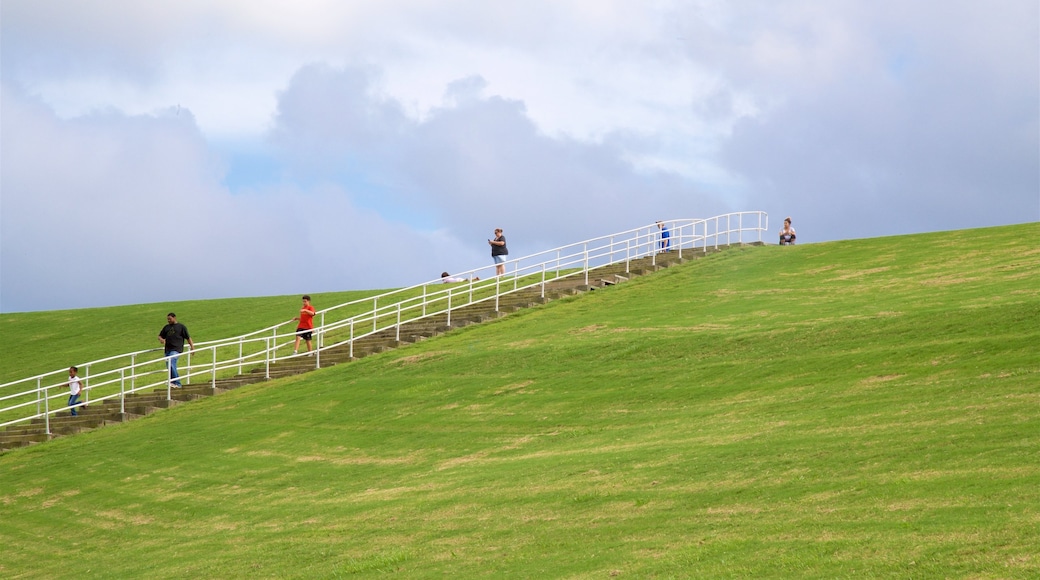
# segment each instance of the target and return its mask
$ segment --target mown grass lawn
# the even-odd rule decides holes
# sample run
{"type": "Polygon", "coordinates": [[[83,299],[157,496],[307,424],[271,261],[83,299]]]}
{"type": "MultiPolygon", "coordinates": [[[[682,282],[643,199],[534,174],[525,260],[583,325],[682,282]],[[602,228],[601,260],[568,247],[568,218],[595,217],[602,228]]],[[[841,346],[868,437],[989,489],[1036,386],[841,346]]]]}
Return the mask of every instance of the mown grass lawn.
{"type": "Polygon", "coordinates": [[[1011,227],[798,246],[733,250],[589,295],[561,301],[354,363],[228,393],[131,422],[0,455],[0,576],[24,578],[85,577],[503,577],[634,578],[787,577],[1032,578],[1040,576],[1040,255],[1040,223],[1011,227]]]}

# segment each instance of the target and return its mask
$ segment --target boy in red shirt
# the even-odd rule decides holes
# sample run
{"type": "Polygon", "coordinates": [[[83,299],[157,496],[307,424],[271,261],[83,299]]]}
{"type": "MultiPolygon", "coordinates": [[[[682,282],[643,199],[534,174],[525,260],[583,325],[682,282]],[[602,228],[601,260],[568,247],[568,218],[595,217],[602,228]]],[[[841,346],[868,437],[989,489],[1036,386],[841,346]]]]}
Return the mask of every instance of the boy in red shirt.
{"type": "Polygon", "coordinates": [[[296,332],[296,336],[294,348],[294,354],[297,354],[301,339],[306,340],[307,351],[310,352],[312,348],[312,333],[314,326],[313,320],[315,313],[315,309],[310,303],[310,296],[305,294],[302,298],[303,304],[299,315],[292,320],[300,320],[296,332]]]}

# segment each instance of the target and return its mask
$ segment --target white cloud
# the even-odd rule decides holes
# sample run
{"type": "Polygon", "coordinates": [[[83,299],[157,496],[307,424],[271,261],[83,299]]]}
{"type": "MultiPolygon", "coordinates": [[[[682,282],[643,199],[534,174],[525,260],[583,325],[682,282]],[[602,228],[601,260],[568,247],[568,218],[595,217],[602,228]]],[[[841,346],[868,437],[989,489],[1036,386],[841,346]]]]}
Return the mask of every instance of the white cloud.
{"type": "Polygon", "coordinates": [[[113,112],[68,120],[59,119],[45,105],[5,87],[2,92],[4,169],[1,184],[3,191],[0,311],[36,310],[198,298],[348,289],[410,284],[436,276],[444,266],[476,265],[477,254],[440,232],[410,231],[370,210],[355,208],[348,193],[333,184],[312,187],[274,186],[238,196],[221,187],[222,161],[211,153],[188,112],[169,111],[154,116],[127,116],[113,112]]]}
{"type": "Polygon", "coordinates": [[[384,2],[199,0],[176,2],[5,0],[0,5],[0,73],[2,77],[2,310],[177,298],[308,291],[412,283],[420,273],[482,265],[489,228],[504,226],[516,251],[530,251],[671,216],[705,216],[733,209],[766,209],[775,219],[792,213],[806,241],[1040,220],[1039,7],[1032,0],[914,2],[721,0],[631,2],[582,0],[511,2],[388,0],[384,2]],[[181,230],[183,256],[163,257],[157,232],[172,218],[181,230]],[[67,272],[91,282],[89,297],[63,284],[67,272]],[[328,268],[299,269],[298,255],[320,256],[328,268]],[[376,238],[384,255],[350,252],[355,243],[369,248],[376,238]],[[60,227],[42,236],[32,220],[60,227]],[[172,270],[179,280],[156,287],[172,270]],[[299,208],[317,208],[310,220],[299,208]]]}

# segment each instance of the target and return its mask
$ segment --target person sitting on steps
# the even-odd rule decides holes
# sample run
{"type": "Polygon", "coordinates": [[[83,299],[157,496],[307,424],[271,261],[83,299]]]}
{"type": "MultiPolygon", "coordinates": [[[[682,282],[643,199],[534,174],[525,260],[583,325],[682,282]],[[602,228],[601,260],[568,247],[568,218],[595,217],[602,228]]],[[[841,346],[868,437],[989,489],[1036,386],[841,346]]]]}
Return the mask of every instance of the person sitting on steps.
{"type": "Polygon", "coordinates": [[[779,233],[780,238],[779,245],[794,245],[796,238],[795,228],[791,227],[792,221],[790,217],[784,219],[784,227],[779,233]]]}

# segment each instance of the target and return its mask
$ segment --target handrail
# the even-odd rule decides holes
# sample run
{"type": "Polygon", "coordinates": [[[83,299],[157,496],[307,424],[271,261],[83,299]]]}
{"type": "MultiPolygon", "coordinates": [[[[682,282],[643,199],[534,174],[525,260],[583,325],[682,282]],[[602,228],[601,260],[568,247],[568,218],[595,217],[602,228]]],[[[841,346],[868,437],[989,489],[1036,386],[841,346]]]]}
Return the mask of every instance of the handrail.
{"type": "MultiPolygon", "coordinates": [[[[543,298],[547,283],[582,275],[587,285],[590,271],[601,266],[624,263],[649,256],[655,262],[662,245],[661,231],[656,223],[570,244],[505,262],[506,275],[496,276],[491,265],[454,274],[470,280],[462,283],[446,284],[439,278],[384,293],[339,304],[316,311],[314,367],[321,366],[321,352],[349,344],[351,358],[355,341],[382,332],[392,332],[398,341],[402,324],[445,314],[450,325],[453,312],[473,304],[493,301],[498,312],[501,296],[540,286],[543,298]]],[[[193,380],[208,379],[213,386],[219,376],[243,374],[247,369],[265,369],[265,378],[269,378],[271,364],[307,355],[279,353],[291,344],[297,332],[294,319],[231,338],[194,343],[196,349],[179,355],[181,380],[188,384],[193,380]]],[[[80,364],[83,395],[80,405],[118,398],[124,410],[127,394],[165,386],[167,401],[172,397],[172,386],[166,368],[168,359],[159,347],[108,357],[80,364]]],[[[670,234],[670,252],[708,251],[708,247],[746,242],[745,235],[755,235],[755,242],[762,242],[762,235],[768,228],[768,215],[763,211],[728,213],[705,219],[681,219],[665,222],[670,234]]],[[[0,428],[42,417],[50,434],[49,417],[69,407],[50,402],[67,396],[67,367],[0,385],[0,428]]]]}

